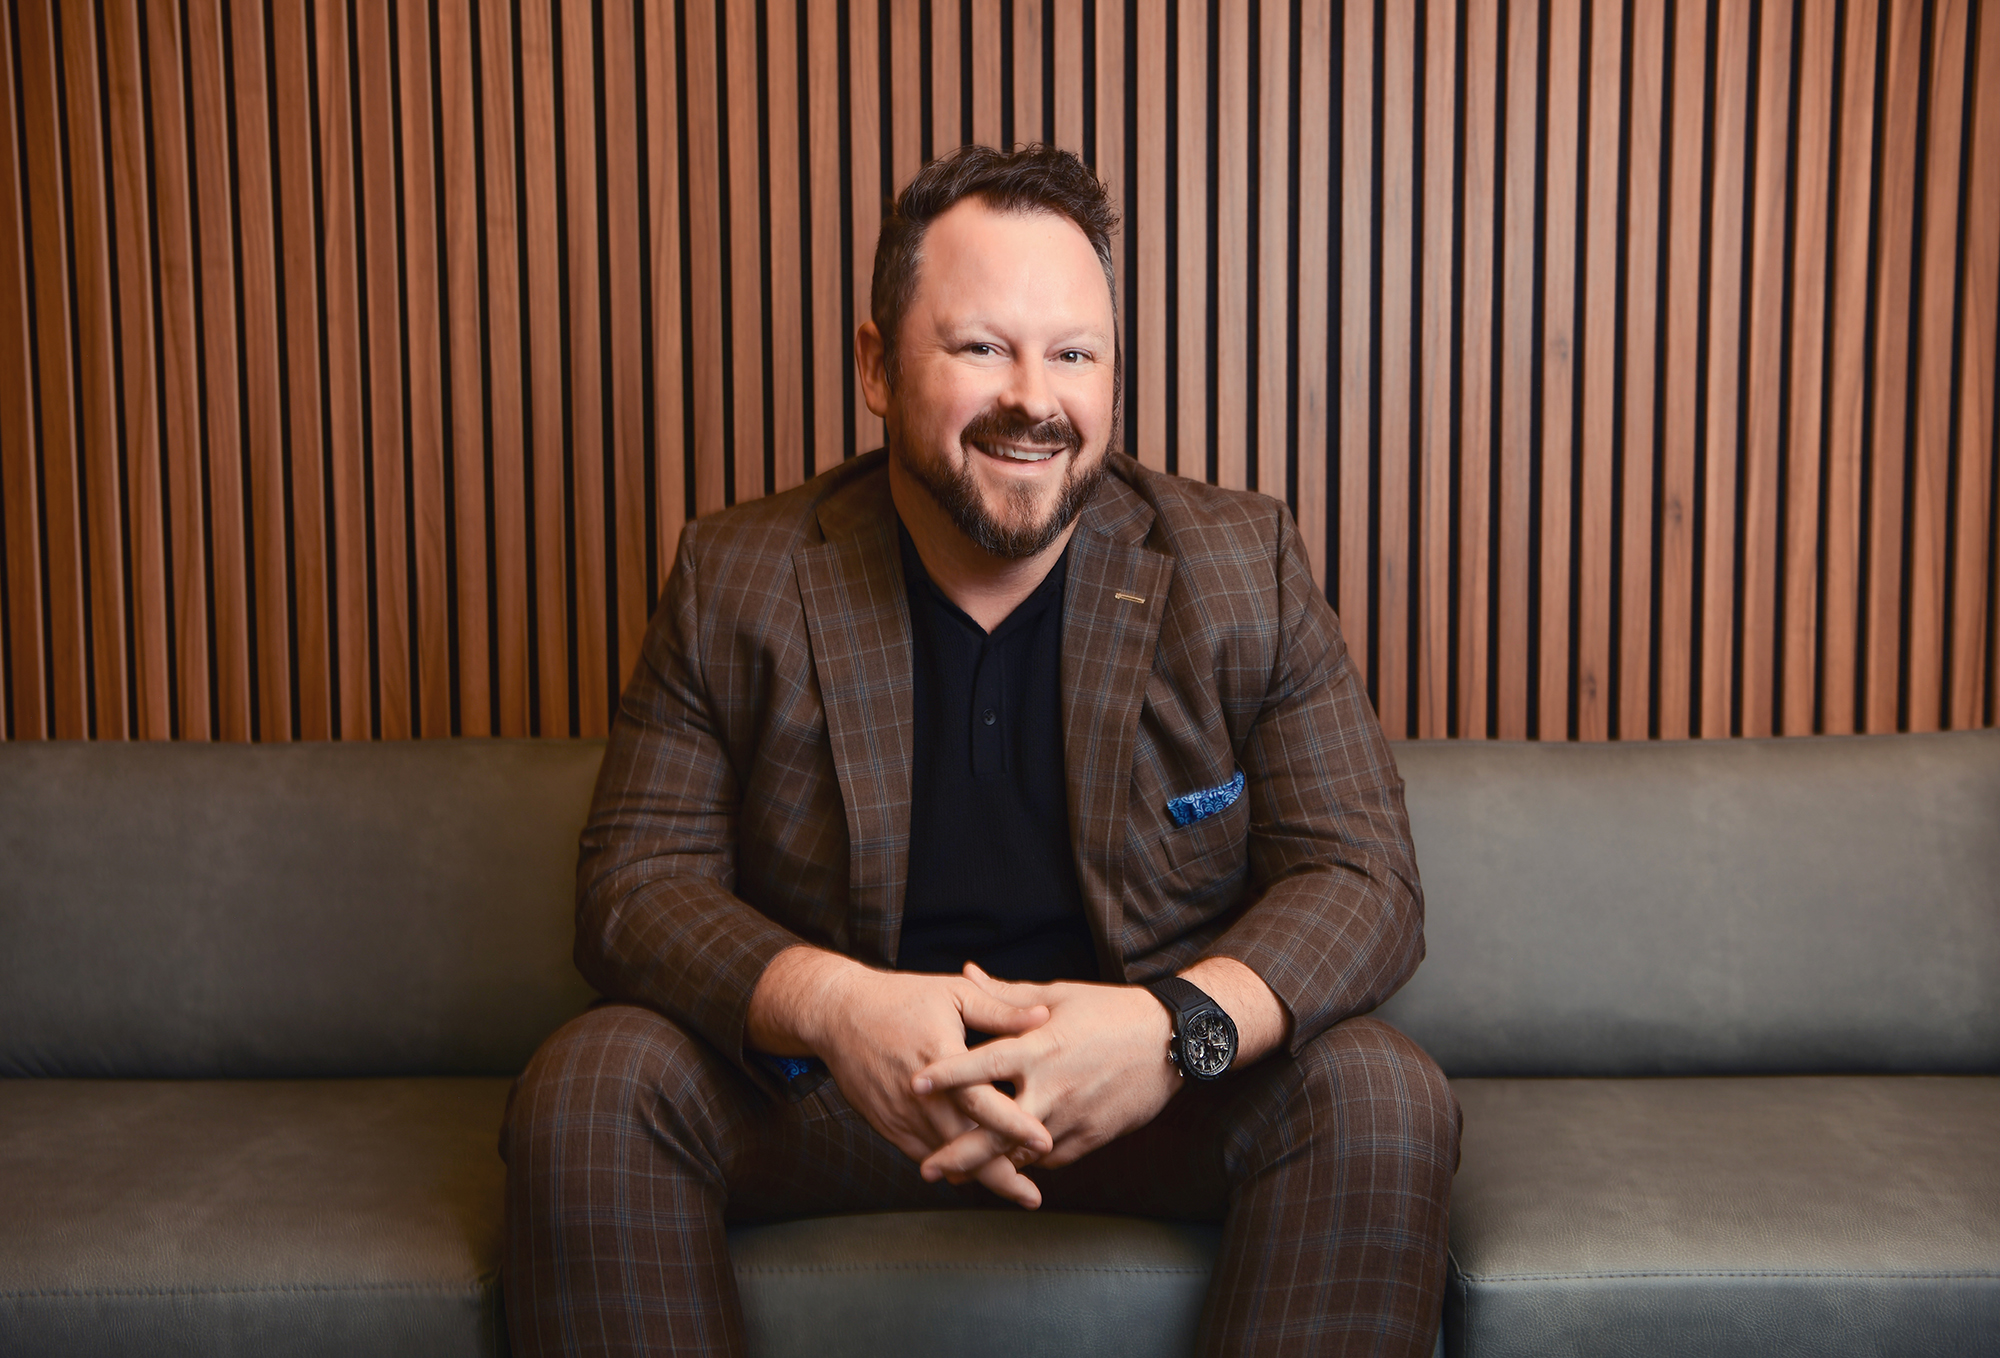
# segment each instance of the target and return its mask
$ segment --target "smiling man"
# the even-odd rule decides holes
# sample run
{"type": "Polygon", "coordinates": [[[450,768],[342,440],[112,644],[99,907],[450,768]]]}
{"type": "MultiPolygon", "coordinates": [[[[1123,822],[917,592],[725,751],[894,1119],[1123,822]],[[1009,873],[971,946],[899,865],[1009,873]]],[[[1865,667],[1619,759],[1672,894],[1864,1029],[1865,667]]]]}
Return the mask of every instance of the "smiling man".
{"type": "Polygon", "coordinates": [[[1422,955],[1421,897],[1395,768],[1285,509],[1275,501],[1150,472],[1119,451],[1120,356],[1109,243],[1116,216],[1100,183],[1069,153],[1034,146],[1011,153],[969,147],[925,166],[884,223],[856,366],[889,445],[791,491],[690,524],[609,744],[580,861],[577,965],[608,999],[549,1039],[515,1089],[507,1121],[510,1329],[520,1352],[742,1352],[725,1222],[862,1210],[1017,1204],[1221,1220],[1225,1239],[1203,1318],[1203,1353],[1428,1353],[1438,1319],[1458,1109],[1439,1071],[1408,1039],[1365,1014],[1404,982],[1422,955]]]}

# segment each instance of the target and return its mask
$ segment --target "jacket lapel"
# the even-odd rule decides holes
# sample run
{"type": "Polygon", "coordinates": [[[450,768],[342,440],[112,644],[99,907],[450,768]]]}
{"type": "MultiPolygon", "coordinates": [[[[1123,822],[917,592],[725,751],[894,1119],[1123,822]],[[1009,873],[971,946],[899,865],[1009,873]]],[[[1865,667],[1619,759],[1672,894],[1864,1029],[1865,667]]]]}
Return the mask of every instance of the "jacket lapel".
{"type": "Polygon", "coordinates": [[[799,549],[794,558],[835,767],[845,806],[850,858],[849,926],[855,955],[894,965],[907,875],[913,752],[912,642],[893,510],[886,474],[862,475],[832,495],[818,510],[823,542],[799,549]]]}
{"type": "Polygon", "coordinates": [[[1128,804],[1139,712],[1152,666],[1174,564],[1172,558],[1143,545],[1155,511],[1123,481],[1113,474],[1082,515],[1070,546],[1062,643],[1064,745],[1073,853],[1103,980],[1125,981],[1122,939],[1123,873],[1128,804]]]}

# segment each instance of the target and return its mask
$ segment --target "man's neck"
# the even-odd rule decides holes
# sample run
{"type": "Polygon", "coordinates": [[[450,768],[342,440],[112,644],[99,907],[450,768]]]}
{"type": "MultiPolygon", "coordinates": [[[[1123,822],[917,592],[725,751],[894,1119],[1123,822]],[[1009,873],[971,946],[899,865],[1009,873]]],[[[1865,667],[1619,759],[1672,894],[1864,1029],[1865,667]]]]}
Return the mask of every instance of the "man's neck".
{"type": "Polygon", "coordinates": [[[1073,520],[1047,548],[1031,557],[1017,560],[995,556],[965,536],[925,490],[903,475],[892,459],[889,470],[892,500],[934,586],[989,634],[1032,594],[1060,559],[1076,527],[1073,520]]]}

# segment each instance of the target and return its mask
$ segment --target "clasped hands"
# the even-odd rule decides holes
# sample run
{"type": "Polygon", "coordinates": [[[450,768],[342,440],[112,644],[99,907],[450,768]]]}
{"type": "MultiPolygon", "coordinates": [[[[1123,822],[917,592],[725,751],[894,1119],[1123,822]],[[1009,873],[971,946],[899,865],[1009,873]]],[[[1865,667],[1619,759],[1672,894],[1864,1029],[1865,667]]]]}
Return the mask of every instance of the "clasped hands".
{"type": "Polygon", "coordinates": [[[1032,1163],[1057,1168],[1152,1120],[1175,1093],[1180,1077],[1166,1057],[1172,1026],[1168,1011],[1142,987],[1063,982],[1041,985],[997,981],[969,962],[961,976],[876,971],[838,955],[798,946],[774,959],[751,1000],[750,1045],[780,1055],[818,1055],[853,1108],[914,1161],[927,1181],[975,1182],[1030,1210],[1041,1205],[1041,1189],[1019,1170],[1032,1163]],[[996,1035],[993,1040],[968,1051],[967,1030],[996,1035]],[[1015,1086],[1012,1098],[996,1086],[1003,1080],[1015,1086]]]}

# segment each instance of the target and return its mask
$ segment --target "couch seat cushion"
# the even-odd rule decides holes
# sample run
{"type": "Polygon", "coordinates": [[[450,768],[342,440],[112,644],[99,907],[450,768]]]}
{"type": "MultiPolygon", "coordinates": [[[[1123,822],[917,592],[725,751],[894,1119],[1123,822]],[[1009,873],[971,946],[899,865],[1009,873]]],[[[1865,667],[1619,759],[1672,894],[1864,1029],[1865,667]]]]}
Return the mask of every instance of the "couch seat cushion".
{"type": "Polygon", "coordinates": [[[496,1140],[509,1080],[488,1078],[307,1081],[165,1081],[0,1080],[0,1196],[7,1223],[0,1235],[0,1352],[46,1355],[481,1354],[495,1350],[503,1178],[496,1140]]]}
{"type": "Polygon", "coordinates": [[[1159,1358],[1190,1353],[1219,1236],[1214,1228],[1129,1218],[1006,1210],[894,1213],[803,1220],[734,1230],[730,1239],[753,1355],[813,1354],[816,1358],[876,1358],[880,1355],[950,1354],[957,1358],[1016,1358],[1023,1354],[1088,1354],[1095,1358],[1159,1358]]]}
{"type": "Polygon", "coordinates": [[[1452,1201],[1452,1282],[1447,1301],[1447,1351],[1485,1358],[1571,1355],[1932,1354],[1990,1352],[2000,1315],[2000,1076],[1903,1076],[1454,1081],[1465,1115],[1462,1159],[1452,1201]]]}

